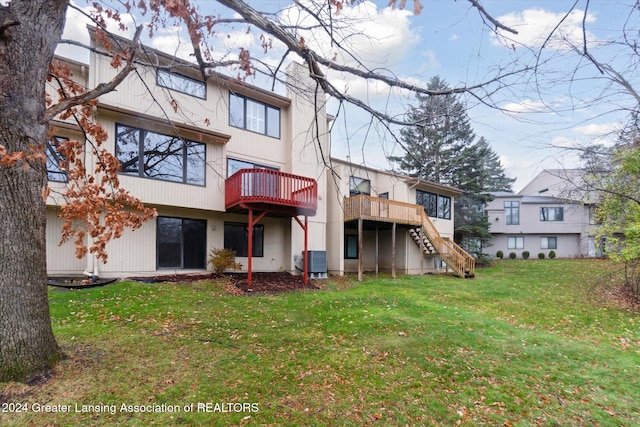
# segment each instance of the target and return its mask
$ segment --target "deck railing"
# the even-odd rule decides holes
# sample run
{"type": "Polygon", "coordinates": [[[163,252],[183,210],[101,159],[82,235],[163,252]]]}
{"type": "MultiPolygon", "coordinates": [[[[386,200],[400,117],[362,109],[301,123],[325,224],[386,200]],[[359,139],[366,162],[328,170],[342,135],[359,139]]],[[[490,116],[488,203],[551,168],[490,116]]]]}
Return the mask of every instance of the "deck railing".
{"type": "Polygon", "coordinates": [[[398,223],[424,227],[424,233],[443,260],[458,274],[463,277],[474,276],[475,259],[458,245],[449,239],[442,238],[435,226],[426,214],[423,207],[419,205],[362,195],[357,195],[344,200],[344,221],[359,219],[398,223]]]}
{"type": "Polygon", "coordinates": [[[402,202],[362,195],[357,195],[344,200],[344,220],[347,221],[361,218],[367,220],[372,220],[399,223],[413,225],[421,225],[422,221],[421,216],[424,210],[421,206],[402,202]]]}
{"type": "Polygon", "coordinates": [[[315,179],[272,170],[256,168],[252,169],[240,169],[225,181],[225,208],[229,208],[241,204],[268,204],[295,208],[315,212],[317,208],[318,186],[315,179]]]}

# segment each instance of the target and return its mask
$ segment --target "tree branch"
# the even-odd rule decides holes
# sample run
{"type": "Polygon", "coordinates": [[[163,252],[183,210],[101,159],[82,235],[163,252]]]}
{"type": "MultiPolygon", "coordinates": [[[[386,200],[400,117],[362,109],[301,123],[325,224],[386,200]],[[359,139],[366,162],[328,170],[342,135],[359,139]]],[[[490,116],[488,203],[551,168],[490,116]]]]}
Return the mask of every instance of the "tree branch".
{"type": "Polygon", "coordinates": [[[477,0],[468,0],[472,5],[474,7],[478,10],[483,17],[489,21],[494,25],[496,29],[501,29],[509,32],[513,34],[518,34],[518,32],[512,28],[508,27],[501,23],[491,16],[477,0]]]}
{"type": "Polygon", "coordinates": [[[40,123],[47,123],[59,114],[72,107],[86,103],[116,89],[117,87],[135,67],[135,62],[134,60],[139,40],[143,27],[138,25],[132,42],[125,67],[108,83],[101,83],[93,89],[80,95],[65,99],[48,108],[42,118],[40,123]]]}

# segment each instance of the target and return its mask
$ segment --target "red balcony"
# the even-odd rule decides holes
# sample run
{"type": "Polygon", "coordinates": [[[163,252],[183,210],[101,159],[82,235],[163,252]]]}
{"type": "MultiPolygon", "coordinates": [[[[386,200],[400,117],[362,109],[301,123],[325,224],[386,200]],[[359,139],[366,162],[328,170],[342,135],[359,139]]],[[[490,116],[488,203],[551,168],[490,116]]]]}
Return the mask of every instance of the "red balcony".
{"type": "Polygon", "coordinates": [[[316,212],[318,188],[317,183],[314,179],[295,175],[274,170],[260,169],[243,169],[238,171],[225,181],[225,207],[228,212],[246,212],[251,209],[266,212],[270,216],[314,216],[316,212]]]}

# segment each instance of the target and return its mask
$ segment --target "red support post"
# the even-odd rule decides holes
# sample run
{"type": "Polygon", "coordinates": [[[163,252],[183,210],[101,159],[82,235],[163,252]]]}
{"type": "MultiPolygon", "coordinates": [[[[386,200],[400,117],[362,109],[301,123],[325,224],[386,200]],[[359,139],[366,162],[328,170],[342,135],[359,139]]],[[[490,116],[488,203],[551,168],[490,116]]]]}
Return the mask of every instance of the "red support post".
{"type": "Polygon", "coordinates": [[[253,237],[253,209],[249,209],[248,214],[248,270],[247,281],[250,286],[252,283],[252,259],[253,237]]]}

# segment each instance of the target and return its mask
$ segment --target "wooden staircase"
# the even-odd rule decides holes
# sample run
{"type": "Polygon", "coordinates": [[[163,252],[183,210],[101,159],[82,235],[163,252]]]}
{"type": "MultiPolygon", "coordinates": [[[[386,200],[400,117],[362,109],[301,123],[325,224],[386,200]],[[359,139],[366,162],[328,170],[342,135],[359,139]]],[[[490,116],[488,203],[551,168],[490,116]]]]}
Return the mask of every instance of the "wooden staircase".
{"type": "Polygon", "coordinates": [[[414,241],[422,248],[424,255],[429,255],[438,254],[453,272],[460,277],[467,278],[472,278],[475,274],[475,259],[461,247],[454,242],[447,238],[442,238],[433,224],[426,214],[422,214],[422,226],[409,229],[409,233],[414,241]]]}
{"type": "Polygon", "coordinates": [[[424,255],[438,255],[457,276],[464,278],[474,277],[475,259],[463,249],[448,238],[443,238],[425,212],[423,206],[419,205],[362,195],[345,198],[344,205],[344,221],[365,220],[402,224],[410,227],[410,234],[415,242],[423,248],[424,255]],[[422,234],[422,245],[420,242],[422,234]]]}

